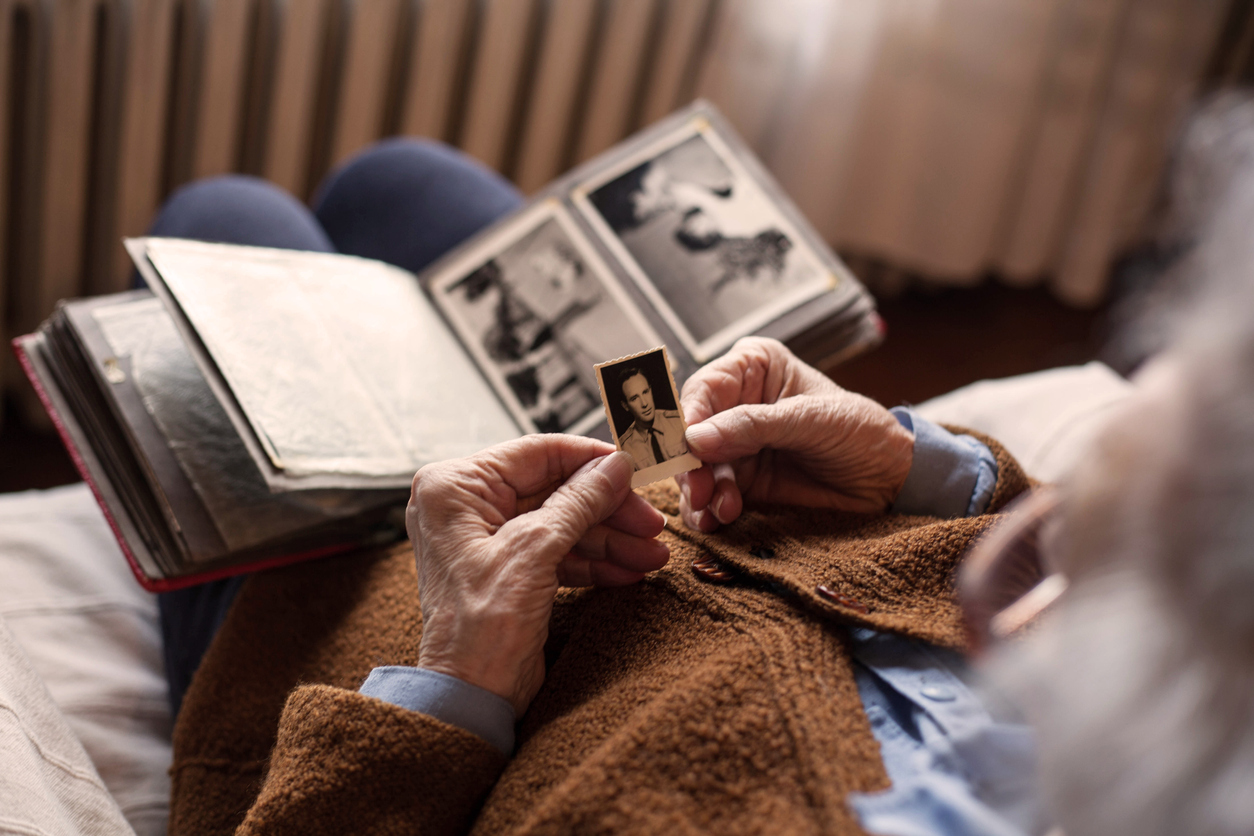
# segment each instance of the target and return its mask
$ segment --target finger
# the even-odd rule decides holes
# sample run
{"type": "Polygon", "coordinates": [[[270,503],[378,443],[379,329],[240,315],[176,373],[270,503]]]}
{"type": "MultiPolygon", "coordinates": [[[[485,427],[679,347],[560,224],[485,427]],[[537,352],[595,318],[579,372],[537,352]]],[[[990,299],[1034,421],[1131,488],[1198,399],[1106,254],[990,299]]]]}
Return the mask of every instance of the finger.
{"type": "Polygon", "coordinates": [[[838,390],[837,386],[825,376],[799,359],[779,341],[760,337],[739,339],[726,354],[698,370],[685,383],[681,400],[686,420],[691,424],[698,423],[713,415],[743,404],[773,403],[781,399],[811,392],[838,390]]]}
{"type": "Polygon", "coordinates": [[[632,571],[641,572],[655,571],[665,565],[669,557],[669,547],[654,538],[633,536],[601,525],[595,526],[578,541],[572,551],[574,557],[587,560],[607,562],[632,571]]]}
{"type": "Polygon", "coordinates": [[[612,446],[599,440],[577,436],[550,433],[529,435],[488,448],[464,461],[483,468],[498,480],[500,485],[512,492],[517,499],[540,495],[544,498],[591,460],[613,452],[612,446]]]}
{"type": "Polygon", "coordinates": [[[723,523],[734,523],[744,506],[737,483],[735,471],[727,464],[705,465],[680,476],[687,476],[688,480],[680,480],[680,516],[689,528],[709,533],[723,523]]]}
{"type": "Polygon", "coordinates": [[[724,355],[698,370],[685,382],[681,398],[682,409],[689,424],[699,423],[713,415],[740,404],[775,400],[782,385],[782,363],[772,363],[776,351],[767,340],[748,339],[739,341],[724,355]]]}
{"type": "Polygon", "coordinates": [[[556,567],[559,585],[570,587],[586,587],[590,586],[609,587],[632,585],[645,578],[645,573],[632,571],[607,563],[570,557],[556,567]]]}
{"type": "Polygon", "coordinates": [[[711,465],[704,465],[698,469],[679,474],[676,478],[681,494],[681,502],[686,501],[690,508],[694,510],[701,510],[706,509],[713,496],[715,484],[714,474],[711,465]]]}
{"type": "Polygon", "coordinates": [[[720,523],[725,525],[734,522],[743,511],[743,498],[738,482],[737,474],[730,464],[721,463],[713,466],[715,485],[712,498],[709,505],[709,510],[720,523]]]}
{"type": "Polygon", "coordinates": [[[694,510],[681,502],[681,516],[687,526],[692,530],[710,533],[717,529],[720,524],[715,516],[707,509],[694,510]]]}
{"type": "Polygon", "coordinates": [[[504,524],[497,533],[505,540],[512,541],[510,546],[514,553],[532,555],[542,560],[560,561],[591,528],[606,519],[625,499],[630,492],[630,482],[634,468],[630,456],[621,452],[614,452],[579,469],[546,499],[539,509],[515,518],[504,524]]]}
{"type": "Polygon", "coordinates": [[[634,493],[629,493],[622,503],[604,521],[604,525],[622,532],[639,537],[653,538],[660,534],[665,526],[666,516],[652,506],[642,497],[634,493]]]}
{"type": "Polygon", "coordinates": [[[537,434],[492,446],[470,457],[435,463],[421,468],[414,477],[406,520],[411,539],[422,525],[446,528],[455,521],[471,524],[491,534],[511,518],[539,507],[548,496],[572,474],[590,460],[612,452],[612,446],[594,439],[554,434],[537,434]]]}
{"type": "Polygon", "coordinates": [[[691,452],[703,461],[713,463],[728,462],[754,455],[764,449],[787,450],[801,452],[827,444],[831,439],[825,428],[831,427],[833,419],[839,423],[839,416],[830,414],[840,408],[841,400],[794,397],[775,404],[753,404],[738,406],[713,416],[700,424],[688,426],[686,437],[691,452]]]}

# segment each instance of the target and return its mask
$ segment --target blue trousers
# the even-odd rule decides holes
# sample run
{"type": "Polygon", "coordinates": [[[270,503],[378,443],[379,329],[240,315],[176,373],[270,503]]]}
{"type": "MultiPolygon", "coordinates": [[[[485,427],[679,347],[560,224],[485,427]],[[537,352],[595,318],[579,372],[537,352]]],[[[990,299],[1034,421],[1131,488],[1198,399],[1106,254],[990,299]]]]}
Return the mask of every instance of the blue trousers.
{"type": "MultiPolygon", "coordinates": [[[[449,147],[423,140],[393,139],[378,143],[327,176],[316,194],[312,210],[274,185],[253,177],[230,175],[196,182],[179,190],[164,204],[149,231],[149,235],[323,252],[334,252],[374,258],[416,273],[471,235],[522,205],[522,196],[503,178],[449,147]]],[[[241,576],[159,595],[159,606],[171,705],[176,717],[186,689],[244,580],[241,576]]]]}

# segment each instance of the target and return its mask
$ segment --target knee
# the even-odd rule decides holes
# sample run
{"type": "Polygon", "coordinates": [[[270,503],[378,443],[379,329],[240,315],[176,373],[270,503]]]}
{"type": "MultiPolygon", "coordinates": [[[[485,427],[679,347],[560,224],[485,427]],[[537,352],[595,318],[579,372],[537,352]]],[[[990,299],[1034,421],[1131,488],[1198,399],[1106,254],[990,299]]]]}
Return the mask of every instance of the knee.
{"type": "Polygon", "coordinates": [[[235,216],[242,212],[260,212],[268,215],[293,210],[292,204],[299,205],[295,198],[276,186],[256,177],[236,174],[227,174],[194,181],[179,188],[166,200],[156,218],[151,230],[153,234],[166,234],[157,229],[185,229],[208,223],[220,222],[223,216],[235,216]]]}
{"type": "Polygon", "coordinates": [[[316,215],[339,251],[379,259],[416,272],[456,244],[522,204],[522,196],[505,178],[459,151],[439,142],[412,138],[393,138],[376,143],[327,177],[314,203],[316,215]]]}
{"type": "Polygon", "coordinates": [[[327,251],[331,245],[307,208],[288,192],[260,178],[245,175],[231,174],[199,180],[181,187],[169,197],[157,215],[149,231],[150,235],[273,247],[327,251]]]}
{"type": "Polygon", "coordinates": [[[425,184],[438,185],[458,183],[472,187],[480,193],[493,196],[515,204],[522,199],[516,189],[502,176],[457,149],[438,141],[411,137],[394,137],[379,141],[360,153],[328,176],[315,201],[315,206],[321,206],[327,199],[355,193],[376,192],[382,185],[403,183],[408,187],[425,184]]]}
{"type": "Polygon", "coordinates": [[[232,173],[203,178],[185,184],[174,191],[166,203],[167,206],[177,205],[196,206],[215,201],[254,200],[258,199],[276,203],[289,203],[297,201],[294,197],[279,187],[261,178],[250,175],[232,173]]]}
{"type": "Polygon", "coordinates": [[[397,136],[380,140],[361,151],[339,168],[337,175],[348,175],[375,170],[395,171],[399,169],[411,171],[434,171],[446,166],[477,165],[473,160],[446,143],[426,138],[397,136]]]}

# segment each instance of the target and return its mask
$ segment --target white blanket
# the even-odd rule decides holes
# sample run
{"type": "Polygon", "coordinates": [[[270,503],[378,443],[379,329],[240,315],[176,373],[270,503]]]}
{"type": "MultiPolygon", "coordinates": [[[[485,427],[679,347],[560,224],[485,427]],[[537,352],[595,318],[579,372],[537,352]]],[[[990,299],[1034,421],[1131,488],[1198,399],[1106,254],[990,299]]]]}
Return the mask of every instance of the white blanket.
{"type": "Polygon", "coordinates": [[[0,621],[0,750],[0,832],[35,836],[73,834],[100,836],[134,833],[36,672],[6,626],[0,621]]]}

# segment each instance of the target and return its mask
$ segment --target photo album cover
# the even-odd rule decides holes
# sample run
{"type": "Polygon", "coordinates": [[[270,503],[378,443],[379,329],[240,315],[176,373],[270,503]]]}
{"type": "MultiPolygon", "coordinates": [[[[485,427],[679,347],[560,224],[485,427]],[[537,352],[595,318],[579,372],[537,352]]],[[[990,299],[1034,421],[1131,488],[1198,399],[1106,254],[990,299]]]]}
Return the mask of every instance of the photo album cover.
{"type": "Polygon", "coordinates": [[[601,437],[633,455],[638,485],[700,465],[684,446],[679,394],[687,376],[747,334],[777,337],[810,362],[827,367],[874,344],[881,336],[872,301],[710,104],[697,102],[559,178],[517,211],[470,239],[417,276],[385,263],[355,257],[157,238],[130,239],[125,243],[149,289],[63,303],[36,333],[13,340],[20,360],[142,584],[160,590],[403,538],[403,507],[413,473],[425,463],[465,455],[528,432],[566,432],[601,437]]]}

